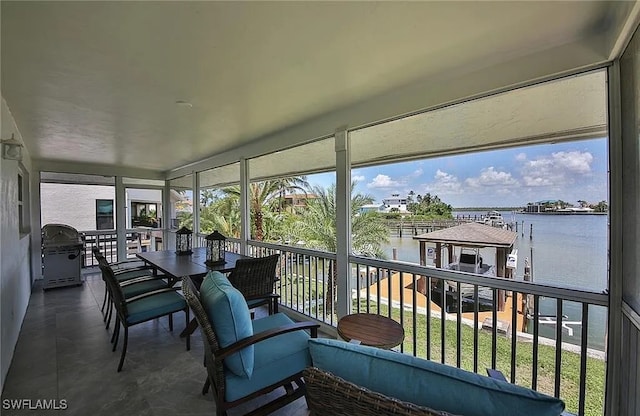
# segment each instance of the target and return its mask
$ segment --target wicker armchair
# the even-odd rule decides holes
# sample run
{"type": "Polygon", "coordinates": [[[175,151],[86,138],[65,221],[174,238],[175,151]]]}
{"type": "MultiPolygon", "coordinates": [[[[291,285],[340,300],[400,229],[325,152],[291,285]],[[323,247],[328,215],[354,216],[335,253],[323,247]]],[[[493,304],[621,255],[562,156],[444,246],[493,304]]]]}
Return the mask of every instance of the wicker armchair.
{"type": "MultiPolygon", "coordinates": [[[[317,337],[318,324],[311,322],[294,323],[281,313],[252,321],[256,331],[253,335],[235,342],[223,348],[220,344],[219,339],[200,299],[201,295],[190,277],[184,276],[182,282],[183,293],[197,320],[202,334],[205,353],[205,364],[208,375],[201,393],[206,394],[211,386],[216,404],[216,416],[223,416],[227,414],[227,410],[247,401],[284,387],[284,393],[250,413],[254,415],[265,415],[303,396],[305,391],[305,385],[302,379],[302,372],[307,364],[299,368],[279,371],[280,380],[255,385],[264,376],[256,373],[260,370],[254,369],[252,378],[240,378],[231,373],[225,363],[226,359],[251,345],[257,348],[268,345],[258,356],[262,356],[267,368],[272,359],[282,369],[288,366],[289,357],[282,355],[277,346],[282,343],[287,344],[292,340],[291,336],[298,337],[306,330],[310,331],[310,337],[317,337]],[[227,388],[228,381],[234,381],[237,390],[239,384],[243,393],[239,395],[233,388],[227,388]]],[[[256,367],[266,366],[256,361],[256,367]]]]}
{"type": "Polygon", "coordinates": [[[448,413],[439,411],[395,399],[356,385],[332,374],[315,367],[310,367],[304,370],[304,377],[306,385],[306,399],[311,416],[380,416],[384,415],[415,416],[452,416],[448,413]]]}
{"type": "Polygon", "coordinates": [[[270,315],[278,312],[278,307],[279,295],[274,293],[274,285],[276,277],[276,267],[278,263],[279,254],[264,257],[238,260],[235,267],[230,273],[228,278],[232,285],[238,289],[243,295],[247,301],[249,308],[252,308],[266,304],[268,305],[270,315]]]}

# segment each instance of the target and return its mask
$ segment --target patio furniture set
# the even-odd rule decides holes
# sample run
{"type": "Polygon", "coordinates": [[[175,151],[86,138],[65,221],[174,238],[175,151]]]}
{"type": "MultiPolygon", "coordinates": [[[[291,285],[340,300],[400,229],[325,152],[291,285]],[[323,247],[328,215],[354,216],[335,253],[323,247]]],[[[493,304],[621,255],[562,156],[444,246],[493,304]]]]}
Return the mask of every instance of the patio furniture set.
{"type": "Polygon", "coordinates": [[[228,410],[240,404],[274,391],[281,391],[280,395],[250,413],[267,414],[305,395],[311,415],[464,415],[468,416],[525,415],[560,416],[565,408],[561,400],[529,389],[453,367],[389,350],[403,342],[404,332],[401,325],[389,318],[370,314],[356,314],[343,317],[338,324],[338,334],[347,341],[317,338],[320,325],[314,322],[296,322],[278,310],[278,296],[273,291],[278,255],[260,258],[238,258],[228,276],[221,270],[212,270],[192,276],[176,274],[177,270],[167,267],[168,258],[156,253],[158,264],[165,263],[149,274],[149,267],[154,268],[153,260],[145,259],[146,264],[127,268],[119,264],[110,265],[95,250],[107,286],[103,308],[106,322],[113,304],[117,313],[112,343],[115,352],[120,325],[124,328],[124,343],[118,371],[122,369],[127,348],[128,326],[167,315],[172,330],[172,313],[185,311],[187,350],[190,345],[189,335],[197,324],[203,336],[206,373],[202,394],[212,390],[218,416],[226,415],[228,410]],[[261,304],[268,304],[269,316],[254,320],[250,310],[261,304]],[[180,277],[183,283],[177,288],[167,284],[180,277]],[[195,322],[190,325],[189,311],[195,314],[195,322]]]}

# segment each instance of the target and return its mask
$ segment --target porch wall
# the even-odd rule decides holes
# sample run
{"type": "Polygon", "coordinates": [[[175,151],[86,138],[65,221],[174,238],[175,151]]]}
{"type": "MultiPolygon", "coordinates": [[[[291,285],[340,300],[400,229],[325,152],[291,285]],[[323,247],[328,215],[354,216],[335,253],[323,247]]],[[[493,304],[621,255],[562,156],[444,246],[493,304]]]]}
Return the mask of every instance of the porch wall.
{"type": "MultiPolygon", "coordinates": [[[[18,215],[18,182],[19,162],[11,160],[6,160],[0,157],[0,332],[0,368],[1,372],[0,385],[1,391],[9,368],[30,297],[31,282],[30,234],[20,234],[18,215]]],[[[1,139],[10,138],[12,133],[16,139],[22,141],[22,137],[16,127],[15,122],[3,97],[1,107],[1,139]]],[[[28,173],[30,169],[30,161],[27,151],[23,149],[24,158],[22,162],[23,173],[28,173]]],[[[29,198],[28,194],[24,196],[25,201],[29,198]]]]}

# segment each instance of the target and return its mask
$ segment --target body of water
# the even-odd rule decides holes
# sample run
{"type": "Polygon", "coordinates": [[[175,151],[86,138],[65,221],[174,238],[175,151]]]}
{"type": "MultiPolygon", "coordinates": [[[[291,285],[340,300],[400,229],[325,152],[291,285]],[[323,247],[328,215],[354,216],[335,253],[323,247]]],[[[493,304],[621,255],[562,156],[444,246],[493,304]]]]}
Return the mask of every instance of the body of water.
{"type": "MultiPolygon", "coordinates": [[[[518,222],[518,236],[514,248],[518,249],[518,265],[516,271],[516,280],[523,280],[525,256],[532,260],[532,274],[534,282],[546,285],[583,290],[602,292],[608,288],[608,215],[556,215],[513,213],[509,211],[500,212],[506,223],[518,222]],[[531,227],[534,235],[530,238],[531,227]]],[[[607,310],[603,307],[591,306],[589,310],[589,333],[588,346],[604,351],[607,310]]],[[[419,243],[410,236],[400,237],[391,237],[389,242],[383,248],[388,259],[392,259],[392,250],[396,247],[398,260],[419,263],[419,243]]],[[[581,321],[581,305],[574,302],[563,302],[563,313],[569,321],[581,321]]],[[[552,299],[541,299],[540,314],[556,315],[556,302],[552,299]]],[[[564,331],[562,341],[580,344],[581,327],[575,324],[573,336],[564,331]]],[[[495,264],[495,249],[486,248],[479,251],[485,263],[495,264]]],[[[555,338],[555,325],[540,325],[540,336],[555,338]]],[[[482,215],[487,212],[454,212],[454,217],[458,214],[467,216],[482,215]]]]}

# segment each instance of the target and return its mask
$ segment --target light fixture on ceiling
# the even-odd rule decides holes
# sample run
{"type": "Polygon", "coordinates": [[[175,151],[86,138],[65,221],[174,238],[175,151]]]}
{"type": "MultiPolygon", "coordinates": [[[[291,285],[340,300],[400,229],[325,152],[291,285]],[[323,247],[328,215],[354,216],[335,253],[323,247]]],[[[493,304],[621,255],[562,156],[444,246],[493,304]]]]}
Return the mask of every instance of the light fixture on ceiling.
{"type": "Polygon", "coordinates": [[[23,144],[14,138],[13,132],[10,139],[2,140],[0,142],[2,146],[2,156],[4,159],[22,161],[22,152],[23,144]]]}
{"type": "Polygon", "coordinates": [[[191,103],[187,101],[182,100],[178,100],[174,103],[178,106],[187,108],[191,108],[193,107],[192,103],[191,103]]]}

